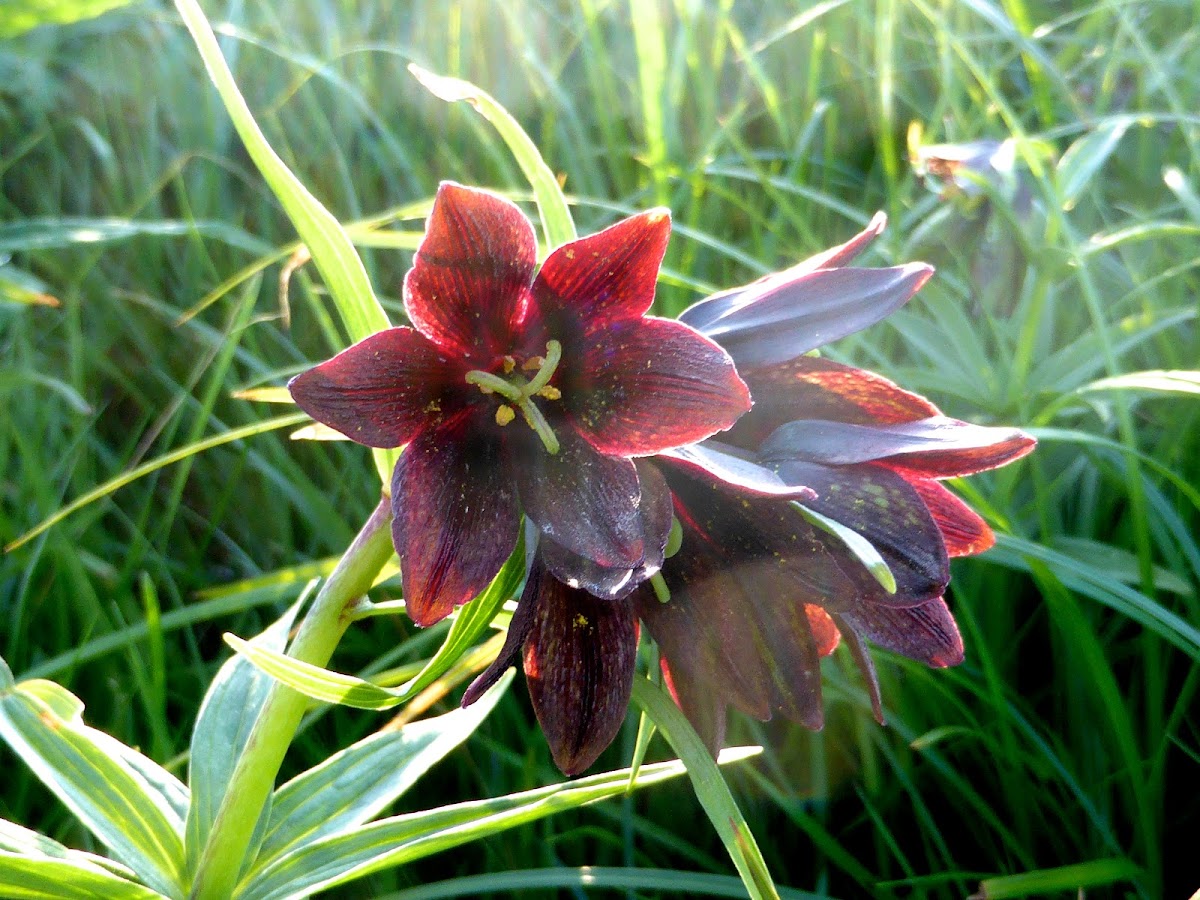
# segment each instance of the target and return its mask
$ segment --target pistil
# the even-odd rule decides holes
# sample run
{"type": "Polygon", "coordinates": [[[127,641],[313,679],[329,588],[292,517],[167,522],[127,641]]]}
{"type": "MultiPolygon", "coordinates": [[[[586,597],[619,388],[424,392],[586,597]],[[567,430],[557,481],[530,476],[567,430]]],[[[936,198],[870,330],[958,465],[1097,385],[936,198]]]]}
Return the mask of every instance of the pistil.
{"type": "Polygon", "coordinates": [[[549,384],[561,360],[563,350],[559,341],[551,340],[547,344],[545,357],[532,357],[520,367],[525,371],[537,370],[527,383],[523,377],[513,374],[517,364],[512,357],[505,356],[503,368],[506,377],[481,370],[471,370],[465,376],[466,383],[476,385],[483,394],[496,394],[508,401],[497,408],[496,421],[501,427],[509,424],[515,417],[514,409],[520,412],[525,422],[539,437],[548,452],[553,455],[559,451],[560,445],[545,416],[533,401],[535,395],[550,400],[561,399],[561,391],[549,384]]]}

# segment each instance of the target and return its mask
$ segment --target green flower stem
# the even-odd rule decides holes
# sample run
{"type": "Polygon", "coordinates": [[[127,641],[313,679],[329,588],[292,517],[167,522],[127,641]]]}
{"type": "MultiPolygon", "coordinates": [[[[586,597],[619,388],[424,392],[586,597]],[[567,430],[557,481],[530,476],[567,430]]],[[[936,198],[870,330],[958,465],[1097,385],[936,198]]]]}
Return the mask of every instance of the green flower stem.
{"type": "Polygon", "coordinates": [[[472,370],[465,375],[465,382],[500,395],[517,406],[524,401],[525,397],[522,389],[499,376],[480,370],[472,370]]]}
{"type": "MultiPolygon", "coordinates": [[[[235,768],[203,850],[190,896],[194,900],[228,900],[232,895],[256,826],[273,789],[282,761],[310,701],[295,690],[276,683],[262,707],[244,751],[235,768]]],[[[324,667],[351,621],[359,598],[365,594],[392,555],[390,501],[385,497],[361,530],[313,601],[288,652],[293,658],[324,667]]]]}
{"type": "Polygon", "coordinates": [[[527,424],[540,438],[548,453],[554,455],[559,452],[560,446],[556,436],[542,413],[532,401],[526,400],[518,404],[518,408],[527,424]]]}

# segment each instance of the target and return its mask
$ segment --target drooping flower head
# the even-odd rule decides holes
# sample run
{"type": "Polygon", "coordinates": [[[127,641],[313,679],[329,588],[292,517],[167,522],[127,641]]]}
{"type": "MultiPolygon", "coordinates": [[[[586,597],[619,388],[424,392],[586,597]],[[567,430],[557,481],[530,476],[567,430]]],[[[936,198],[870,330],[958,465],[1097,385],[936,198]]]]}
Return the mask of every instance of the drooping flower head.
{"type": "Polygon", "coordinates": [[[298,405],[320,422],[369,447],[405,447],[392,477],[393,537],[400,558],[407,611],[417,624],[430,625],[479,593],[497,573],[515,544],[522,510],[541,532],[544,564],[563,582],[605,597],[625,594],[659,568],[671,521],[665,488],[645,483],[632,459],[691,443],[729,427],[750,407],[749,394],[725,351],[684,323],[647,316],[671,227],[667,210],[651,210],[558,248],[537,268],[535,234],[529,221],[514,204],[487,192],[445,182],[439,189],[423,239],[404,283],[404,306],[412,324],[377,333],[291,381],[289,388],[298,405]]]}
{"type": "Polygon", "coordinates": [[[643,582],[626,599],[604,602],[563,584],[535,563],[499,659],[468,691],[464,702],[472,702],[521,651],[534,706],[560,769],[572,774],[589,766],[619,730],[630,692],[639,619],[658,642],[669,686],[681,707],[715,753],[722,740],[728,706],[764,720],[777,713],[817,729],[823,722],[819,662],[844,638],[867,678],[877,718],[883,714],[867,642],[932,665],[949,666],[962,660],[962,642],[944,599],[951,556],[982,552],[994,540],[988,525],[937,481],[1002,465],[1032,450],[1033,439],[1014,429],[980,427],[942,416],[934,405],[875,374],[805,354],[813,348],[873,324],[907,301],[933,273],[922,263],[876,270],[846,266],[883,228],[881,215],[855,239],[785,271],[699,302],[680,317],[730,351],[756,405],[726,433],[639,463],[642,482],[666,484],[683,536],[679,552],[664,564],[656,591],[643,582]],[[887,588],[865,565],[855,541],[873,546],[895,582],[887,588]]]}

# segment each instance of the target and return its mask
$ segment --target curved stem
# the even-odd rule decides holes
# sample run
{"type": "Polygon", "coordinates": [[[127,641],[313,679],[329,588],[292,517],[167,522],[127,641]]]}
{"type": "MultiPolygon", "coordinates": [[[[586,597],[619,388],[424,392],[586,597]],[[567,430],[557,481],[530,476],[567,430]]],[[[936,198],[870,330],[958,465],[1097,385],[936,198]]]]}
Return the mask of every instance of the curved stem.
{"type": "MultiPolygon", "coordinates": [[[[254,830],[267,804],[284,757],[310,701],[292,689],[276,682],[258,714],[242,755],[237,762],[204,847],[190,893],[191,900],[228,900],[233,894],[254,830]]],[[[365,594],[393,553],[390,530],[391,511],[389,498],[384,497],[314,599],[288,652],[291,657],[320,666],[325,666],[354,615],[357,601],[365,594]]]]}
{"type": "Polygon", "coordinates": [[[501,377],[481,370],[470,370],[465,377],[465,382],[478,386],[483,390],[498,394],[513,403],[518,404],[523,400],[524,396],[523,390],[501,377]]]}
{"type": "Polygon", "coordinates": [[[556,340],[550,340],[547,344],[547,353],[543,363],[534,377],[522,391],[527,396],[533,396],[546,386],[555,372],[562,357],[562,347],[560,342],[556,340]]]}
{"type": "Polygon", "coordinates": [[[546,449],[552,456],[559,452],[560,446],[556,436],[542,413],[531,400],[526,399],[521,402],[518,407],[530,428],[534,430],[542,441],[546,449]]]}

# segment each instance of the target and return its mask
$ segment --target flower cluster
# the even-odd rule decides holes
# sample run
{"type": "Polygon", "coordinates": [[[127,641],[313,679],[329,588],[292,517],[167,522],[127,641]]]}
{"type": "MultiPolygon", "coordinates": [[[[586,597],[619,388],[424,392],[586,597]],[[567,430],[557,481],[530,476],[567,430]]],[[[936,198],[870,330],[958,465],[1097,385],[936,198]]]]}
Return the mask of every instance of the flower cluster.
{"type": "Polygon", "coordinates": [[[470,704],[521,654],[533,705],[558,766],[569,775],[586,769],[612,740],[624,719],[634,675],[640,621],[659,644],[665,677],[678,703],[714,751],[721,743],[728,706],[764,720],[777,713],[815,728],[822,724],[819,660],[844,639],[866,676],[878,717],[883,718],[867,642],[940,667],[960,662],[963,644],[944,600],[951,556],[982,552],[994,539],[985,523],[937,481],[1002,465],[1030,451],[1034,441],[1020,431],[977,426],[945,417],[931,403],[871,373],[809,355],[808,351],[880,320],[911,297],[933,272],[921,264],[875,269],[848,266],[883,228],[882,216],[849,242],[783,272],[696,303],[676,321],[647,317],[669,232],[668,213],[653,210],[556,249],[536,272],[533,228],[517,207],[487,192],[443,184],[404,289],[411,324],[375,335],[292,381],[294,399],[314,418],[369,446],[405,448],[392,479],[393,529],[408,609],[419,625],[436,622],[483,589],[513,549],[522,513],[539,540],[502,654],[467,691],[470,704]],[[892,574],[886,585],[863,564],[860,544],[872,546],[892,574]]]}

